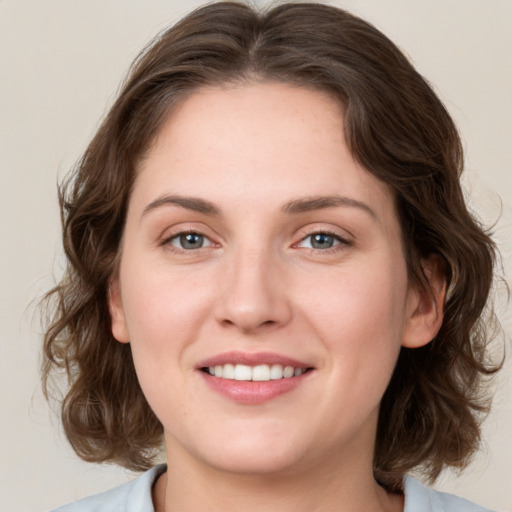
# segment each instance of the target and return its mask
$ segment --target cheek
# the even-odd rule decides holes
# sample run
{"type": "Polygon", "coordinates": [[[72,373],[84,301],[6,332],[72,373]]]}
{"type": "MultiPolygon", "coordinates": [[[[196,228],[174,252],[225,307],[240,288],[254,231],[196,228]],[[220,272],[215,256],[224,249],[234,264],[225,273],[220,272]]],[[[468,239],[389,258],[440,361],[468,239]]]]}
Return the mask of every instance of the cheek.
{"type": "Polygon", "coordinates": [[[359,383],[364,387],[370,386],[383,392],[393,371],[401,345],[406,310],[407,282],[405,264],[395,265],[381,259],[379,265],[352,266],[341,271],[335,276],[323,280],[323,286],[307,287],[315,292],[304,295],[302,308],[309,321],[319,333],[325,348],[331,356],[331,363],[335,372],[339,379],[352,384],[359,383]]]}
{"type": "Polygon", "coordinates": [[[141,388],[150,406],[162,423],[171,425],[174,419],[184,415],[187,408],[185,394],[187,374],[183,372],[188,347],[193,345],[198,336],[198,328],[204,307],[200,291],[191,281],[172,279],[162,273],[134,272],[130,276],[126,276],[124,282],[125,309],[132,353],[136,372],[141,388]]]}
{"type": "Polygon", "coordinates": [[[317,279],[314,285],[305,286],[307,292],[302,296],[305,302],[304,309],[314,311],[314,316],[320,317],[326,331],[335,332],[341,337],[348,331],[356,329],[361,332],[378,332],[384,337],[395,334],[401,331],[405,315],[407,294],[407,278],[404,264],[396,266],[381,261],[379,265],[372,267],[368,265],[354,265],[339,271],[323,277],[321,282],[317,279]]]}
{"type": "Polygon", "coordinates": [[[194,272],[178,272],[161,265],[152,265],[150,261],[147,266],[150,270],[131,265],[127,262],[126,268],[130,268],[131,272],[121,276],[123,295],[123,305],[126,313],[128,329],[133,342],[155,345],[161,343],[167,346],[177,338],[176,334],[188,331],[193,332],[198,324],[198,320],[204,312],[208,301],[209,291],[203,280],[194,272]]]}

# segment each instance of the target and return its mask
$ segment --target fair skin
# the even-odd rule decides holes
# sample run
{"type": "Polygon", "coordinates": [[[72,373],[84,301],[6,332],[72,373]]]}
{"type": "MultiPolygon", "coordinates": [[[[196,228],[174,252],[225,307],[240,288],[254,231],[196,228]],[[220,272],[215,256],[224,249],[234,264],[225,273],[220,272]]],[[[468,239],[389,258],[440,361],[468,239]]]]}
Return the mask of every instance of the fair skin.
{"type": "Polygon", "coordinates": [[[342,110],[335,101],[320,92],[273,82],[200,89],[175,107],[143,159],[129,204],[118,275],[111,283],[110,302],[113,334],[118,341],[131,344],[137,375],[148,402],[164,426],[168,470],[154,488],[156,512],[223,510],[272,511],[398,511],[403,509],[403,497],[387,493],[373,478],[373,454],[379,405],[402,346],[419,347],[431,341],[441,324],[443,280],[431,269],[435,299],[409,284],[397,214],[391,189],[360,167],[351,156],[344,139],[342,110]],[[272,365],[285,374],[268,381],[272,365]]]}

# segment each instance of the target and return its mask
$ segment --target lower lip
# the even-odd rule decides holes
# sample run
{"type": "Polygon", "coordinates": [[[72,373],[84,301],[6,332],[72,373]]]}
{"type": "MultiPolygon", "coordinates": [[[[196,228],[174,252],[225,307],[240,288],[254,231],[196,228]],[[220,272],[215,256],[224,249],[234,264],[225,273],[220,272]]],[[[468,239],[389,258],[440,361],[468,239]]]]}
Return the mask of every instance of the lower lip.
{"type": "Polygon", "coordinates": [[[306,372],[299,376],[266,381],[240,381],[213,376],[207,373],[201,371],[202,376],[211,389],[220,394],[229,398],[237,403],[246,404],[260,404],[271,400],[295,389],[303,383],[306,378],[310,375],[311,371],[306,372]]]}

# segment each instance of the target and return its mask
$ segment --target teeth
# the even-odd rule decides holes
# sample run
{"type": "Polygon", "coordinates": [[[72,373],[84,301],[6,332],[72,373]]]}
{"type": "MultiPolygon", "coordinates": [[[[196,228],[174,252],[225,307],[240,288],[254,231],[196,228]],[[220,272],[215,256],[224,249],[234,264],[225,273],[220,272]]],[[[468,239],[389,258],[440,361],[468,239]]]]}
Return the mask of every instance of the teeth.
{"type": "Polygon", "coordinates": [[[229,379],[234,379],[235,377],[235,366],[231,364],[227,364],[222,367],[222,377],[229,379]]]}
{"type": "Polygon", "coordinates": [[[283,371],[283,377],[285,378],[289,378],[294,376],[294,368],[289,366],[286,366],[283,371]]]}
{"type": "Polygon", "coordinates": [[[252,380],[252,368],[249,366],[237,364],[234,371],[234,376],[235,380],[243,381],[252,380]]]}
{"type": "Polygon", "coordinates": [[[221,377],[227,379],[242,381],[264,381],[275,380],[294,377],[302,375],[306,370],[302,368],[296,368],[289,366],[284,366],[279,364],[267,365],[265,364],[252,367],[247,365],[237,364],[225,364],[207,368],[209,374],[216,377],[221,377]]]}
{"type": "Polygon", "coordinates": [[[270,367],[270,378],[271,380],[275,380],[282,379],[283,377],[283,369],[282,365],[275,364],[270,367]]]}
{"type": "Polygon", "coordinates": [[[255,381],[266,381],[270,380],[270,369],[268,365],[260,365],[252,368],[252,380],[255,381]]]}

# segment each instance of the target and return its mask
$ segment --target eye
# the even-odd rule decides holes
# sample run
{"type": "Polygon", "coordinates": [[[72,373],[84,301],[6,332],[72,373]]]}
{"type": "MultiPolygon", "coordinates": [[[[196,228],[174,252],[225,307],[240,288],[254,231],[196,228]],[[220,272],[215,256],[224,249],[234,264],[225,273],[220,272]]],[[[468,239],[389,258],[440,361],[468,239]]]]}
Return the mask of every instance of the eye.
{"type": "Polygon", "coordinates": [[[193,232],[188,232],[186,233],[180,233],[168,239],[166,242],[172,246],[184,250],[195,250],[214,245],[213,242],[207,237],[199,233],[193,232]]]}
{"type": "Polygon", "coordinates": [[[343,243],[345,244],[349,243],[347,241],[336,235],[330,233],[324,232],[317,232],[304,237],[298,245],[300,247],[310,248],[320,250],[325,250],[330,249],[343,243]]]}

